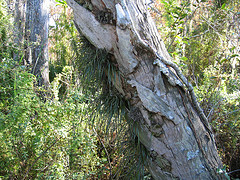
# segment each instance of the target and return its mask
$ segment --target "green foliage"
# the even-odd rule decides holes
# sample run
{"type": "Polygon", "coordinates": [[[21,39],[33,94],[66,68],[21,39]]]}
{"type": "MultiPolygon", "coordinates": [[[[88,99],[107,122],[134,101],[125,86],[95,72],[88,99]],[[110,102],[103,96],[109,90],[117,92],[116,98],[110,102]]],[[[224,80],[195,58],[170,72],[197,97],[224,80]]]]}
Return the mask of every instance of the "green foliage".
{"type": "Polygon", "coordinates": [[[176,30],[177,28],[182,29],[180,28],[184,28],[180,26],[184,25],[184,18],[189,15],[191,11],[189,7],[190,3],[187,1],[185,1],[181,2],[178,6],[178,2],[173,0],[162,0],[162,4],[163,3],[165,8],[165,12],[163,15],[166,19],[167,20],[166,22],[167,26],[173,28],[171,29],[176,30]]]}
{"type": "Polygon", "coordinates": [[[82,37],[81,42],[81,49],[77,58],[76,64],[78,68],[80,81],[85,88],[84,93],[91,93],[92,99],[93,100],[89,102],[92,104],[93,112],[98,112],[103,119],[102,123],[108,123],[104,125],[106,125],[108,128],[112,120],[116,120],[114,124],[118,124],[118,120],[121,120],[125,115],[125,109],[127,105],[127,101],[126,103],[121,96],[114,87],[113,85],[118,79],[121,76],[117,68],[111,60],[111,55],[106,52],[105,50],[95,49],[87,40],[82,37]],[[105,121],[105,118],[109,120],[105,121]]]}
{"type": "Polygon", "coordinates": [[[66,1],[64,0],[54,0],[58,3],[60,3],[56,5],[61,5],[66,7],[67,5],[66,1]]]}
{"type": "Polygon", "coordinates": [[[72,48],[70,47],[73,47],[74,43],[77,43],[77,34],[76,30],[74,26],[73,19],[71,12],[69,8],[67,8],[65,3],[61,1],[57,1],[61,4],[63,4],[63,6],[59,6],[59,5],[52,9],[52,14],[56,13],[55,16],[55,26],[51,27],[50,29],[50,33],[49,37],[50,41],[50,48],[49,52],[50,56],[50,81],[54,81],[53,80],[57,73],[58,74],[62,72],[63,68],[68,65],[72,65],[72,63],[74,52],[72,48]]]}
{"type": "MultiPolygon", "coordinates": [[[[74,83],[75,77],[75,73],[73,67],[68,65],[68,58],[64,65],[64,58],[60,58],[58,63],[62,65],[61,71],[53,73],[51,88],[53,96],[41,101],[39,94],[45,94],[45,89],[35,86],[36,79],[25,66],[22,66],[23,57],[19,57],[20,61],[16,62],[12,58],[11,52],[13,48],[9,44],[12,39],[11,34],[7,32],[7,38],[1,38],[0,81],[0,168],[0,179],[87,179],[105,176],[102,170],[107,163],[104,158],[100,158],[97,153],[98,147],[97,148],[98,140],[96,134],[88,123],[89,116],[87,111],[86,96],[82,94],[82,90],[78,85],[74,83]]],[[[6,15],[7,11],[1,10],[1,29],[8,28],[9,22],[6,15]]],[[[72,34],[73,24],[68,30],[72,34]]],[[[64,52],[73,53],[69,51],[61,51],[64,52]]]]}
{"type": "Polygon", "coordinates": [[[12,25],[10,22],[11,22],[10,15],[8,15],[7,9],[7,5],[5,1],[4,0],[0,0],[0,62],[6,57],[7,57],[11,56],[13,49],[8,47],[12,47],[12,43],[11,40],[8,39],[8,37],[11,31],[12,25]]]}
{"type": "MultiPolygon", "coordinates": [[[[0,65],[1,72],[0,76],[1,80],[0,87],[1,98],[0,111],[1,143],[0,154],[1,164],[0,177],[7,178],[23,179],[25,176],[28,179],[44,178],[65,179],[81,179],[90,177],[101,173],[101,169],[104,165],[104,161],[97,156],[97,139],[94,133],[88,126],[87,114],[84,102],[84,98],[78,89],[71,84],[68,88],[68,94],[65,99],[64,102],[48,100],[44,102],[40,100],[36,93],[44,90],[33,86],[35,79],[33,75],[28,73],[24,68],[12,60],[4,60],[0,65]]],[[[71,83],[71,81],[67,81],[71,73],[65,74],[63,72],[62,76],[66,83],[71,83]]]]}

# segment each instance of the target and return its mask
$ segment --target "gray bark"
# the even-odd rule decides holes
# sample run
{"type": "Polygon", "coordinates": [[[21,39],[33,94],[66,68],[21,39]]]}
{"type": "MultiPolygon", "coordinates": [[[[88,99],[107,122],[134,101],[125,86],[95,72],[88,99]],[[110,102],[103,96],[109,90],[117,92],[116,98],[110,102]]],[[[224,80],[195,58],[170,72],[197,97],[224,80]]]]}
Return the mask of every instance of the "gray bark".
{"type": "Polygon", "coordinates": [[[216,168],[221,168],[222,164],[218,155],[213,136],[206,118],[198,104],[192,88],[176,65],[171,62],[171,58],[166,49],[163,42],[159,36],[155,25],[150,16],[145,0],[88,0],[84,1],[74,0],[67,0],[68,4],[74,9],[75,23],[80,32],[97,48],[106,49],[109,53],[113,54],[120,70],[124,78],[117,78],[119,82],[114,83],[119,92],[130,102],[132,109],[129,114],[133,121],[137,122],[137,126],[141,143],[146,147],[151,157],[148,161],[148,167],[154,179],[224,179],[224,176],[220,175],[216,172],[216,168]],[[124,79],[128,81],[121,81],[124,79]]]}
{"type": "Polygon", "coordinates": [[[32,73],[37,77],[38,85],[47,87],[49,84],[49,78],[48,55],[48,19],[49,21],[48,14],[48,5],[49,1],[47,0],[27,0],[26,7],[26,14],[25,31],[26,51],[26,59],[28,63],[32,65],[32,73]]]}
{"type": "MultiPolygon", "coordinates": [[[[21,52],[23,52],[23,41],[25,22],[25,12],[26,0],[15,0],[14,5],[14,37],[14,43],[18,46],[14,54],[14,60],[20,60],[21,52]]],[[[26,62],[25,63],[26,65],[26,62]]]]}

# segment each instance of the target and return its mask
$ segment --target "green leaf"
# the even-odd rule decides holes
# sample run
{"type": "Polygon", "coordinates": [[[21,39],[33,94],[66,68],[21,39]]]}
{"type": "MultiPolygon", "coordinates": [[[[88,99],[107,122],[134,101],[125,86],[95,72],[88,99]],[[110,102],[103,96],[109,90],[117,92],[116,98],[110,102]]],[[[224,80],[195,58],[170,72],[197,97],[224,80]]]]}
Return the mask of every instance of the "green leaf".
{"type": "Polygon", "coordinates": [[[61,4],[67,4],[65,0],[54,0],[57,2],[61,4]]]}
{"type": "Polygon", "coordinates": [[[181,57],[181,60],[186,61],[189,59],[186,57],[181,57]]]}
{"type": "Polygon", "coordinates": [[[237,47],[235,46],[231,48],[230,47],[230,52],[231,52],[237,47]]]}
{"type": "Polygon", "coordinates": [[[221,9],[225,9],[226,5],[225,3],[224,3],[221,8],[221,9]]]}
{"type": "Polygon", "coordinates": [[[222,64],[224,62],[228,60],[229,59],[225,58],[223,59],[222,59],[220,63],[222,64]]]}
{"type": "Polygon", "coordinates": [[[234,54],[230,56],[230,59],[235,57],[240,56],[238,54],[234,54]]]}
{"type": "Polygon", "coordinates": [[[67,6],[67,4],[65,0],[54,0],[60,4],[56,4],[56,7],[58,5],[67,6]]]}
{"type": "Polygon", "coordinates": [[[218,77],[215,76],[213,76],[208,79],[216,79],[218,77]]]}

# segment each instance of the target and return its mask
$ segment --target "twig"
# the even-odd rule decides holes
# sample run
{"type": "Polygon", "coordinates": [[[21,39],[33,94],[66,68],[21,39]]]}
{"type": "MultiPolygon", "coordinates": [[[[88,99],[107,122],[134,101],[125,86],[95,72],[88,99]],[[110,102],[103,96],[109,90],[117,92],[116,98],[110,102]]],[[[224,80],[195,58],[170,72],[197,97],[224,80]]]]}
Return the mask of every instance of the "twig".
{"type": "MultiPolygon", "coordinates": [[[[240,107],[239,109],[229,112],[225,114],[222,115],[225,116],[226,116],[233,113],[240,111],[240,107]]],[[[216,121],[222,117],[218,117],[215,121],[216,121]]],[[[222,125],[222,124],[221,123],[221,125],[222,125]]]]}
{"type": "Polygon", "coordinates": [[[219,100],[211,109],[207,117],[208,118],[209,118],[213,110],[218,106],[219,106],[219,101],[220,103],[223,99],[223,98],[219,100]]]}
{"type": "MultiPolygon", "coordinates": [[[[37,159],[33,162],[31,166],[26,173],[23,179],[24,180],[25,180],[25,179],[29,173],[32,168],[35,164],[43,155],[47,153],[48,150],[54,146],[57,142],[63,138],[63,136],[60,137],[55,139],[55,140],[52,145],[49,146],[45,151],[41,153],[37,159]]],[[[70,131],[75,127],[71,127],[70,129],[65,132],[68,132],[70,131]]]]}
{"type": "Polygon", "coordinates": [[[239,172],[240,170],[240,169],[239,169],[232,171],[227,173],[227,174],[231,174],[237,172],[239,172]]]}
{"type": "Polygon", "coordinates": [[[201,36],[207,33],[208,32],[210,31],[208,30],[204,31],[203,33],[199,34],[189,37],[189,38],[193,38],[201,36]]]}
{"type": "Polygon", "coordinates": [[[216,28],[211,25],[211,24],[204,16],[200,15],[203,19],[209,26],[210,27],[212,28],[219,37],[221,40],[221,36],[222,36],[216,29],[216,28]]]}
{"type": "Polygon", "coordinates": [[[26,173],[23,179],[24,180],[25,180],[30,171],[35,164],[43,155],[47,153],[47,151],[57,143],[62,137],[56,139],[55,140],[52,145],[49,146],[44,152],[40,154],[38,158],[33,162],[31,166],[26,173]]]}
{"type": "Polygon", "coordinates": [[[112,179],[112,168],[110,159],[109,154],[103,142],[102,141],[101,137],[99,136],[94,127],[93,126],[93,130],[97,136],[103,147],[107,155],[108,160],[110,169],[110,179],[112,179]]]}

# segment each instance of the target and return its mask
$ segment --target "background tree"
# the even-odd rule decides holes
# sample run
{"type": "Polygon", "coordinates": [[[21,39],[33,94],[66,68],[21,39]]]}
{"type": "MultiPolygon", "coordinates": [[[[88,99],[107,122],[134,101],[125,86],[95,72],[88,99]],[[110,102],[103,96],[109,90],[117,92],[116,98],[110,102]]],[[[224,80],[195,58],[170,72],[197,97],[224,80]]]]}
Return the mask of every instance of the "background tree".
{"type": "MultiPolygon", "coordinates": [[[[14,3],[14,22],[14,30],[15,28],[14,34],[15,38],[15,42],[17,46],[17,47],[14,54],[14,59],[19,61],[23,51],[24,37],[25,19],[25,15],[26,0],[16,0],[14,3]]],[[[27,64],[27,62],[23,63],[26,64],[27,64]]]]}
{"type": "Polygon", "coordinates": [[[49,19],[49,1],[43,0],[17,0],[14,2],[15,8],[14,12],[15,30],[15,41],[18,45],[16,52],[14,54],[14,59],[21,59],[21,54],[18,54],[24,49],[25,58],[24,58],[25,64],[31,65],[32,69],[32,72],[37,78],[38,85],[48,87],[49,85],[49,76],[48,53],[48,35],[49,29],[48,31],[49,25],[48,23],[49,19]]]}
{"type": "Polygon", "coordinates": [[[43,85],[47,87],[49,84],[49,76],[48,53],[48,32],[49,24],[48,26],[49,14],[49,5],[48,7],[49,1],[47,0],[28,0],[26,4],[26,10],[25,33],[25,38],[27,45],[26,54],[26,59],[28,63],[32,64],[32,73],[37,77],[38,81],[38,85],[42,86],[43,85]]]}

